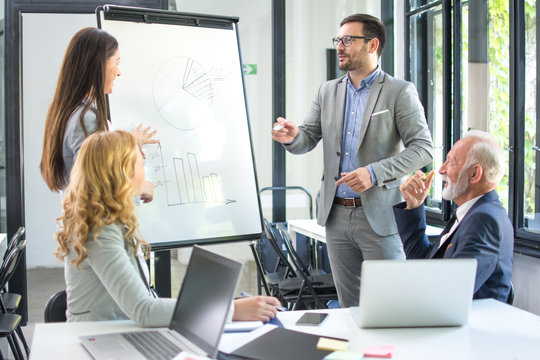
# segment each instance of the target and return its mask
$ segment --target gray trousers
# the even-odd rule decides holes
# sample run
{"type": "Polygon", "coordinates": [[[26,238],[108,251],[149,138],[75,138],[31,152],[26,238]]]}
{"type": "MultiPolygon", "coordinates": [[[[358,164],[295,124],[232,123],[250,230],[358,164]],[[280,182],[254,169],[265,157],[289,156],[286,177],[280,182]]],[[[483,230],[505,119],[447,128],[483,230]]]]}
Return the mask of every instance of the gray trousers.
{"type": "MultiPolygon", "coordinates": [[[[358,306],[359,302],[360,277],[363,260],[392,259],[405,259],[402,243],[398,234],[382,237],[376,234],[367,221],[363,207],[349,207],[333,204],[326,225],[326,240],[331,268],[338,295],[340,306],[345,307],[358,306]]],[[[387,221],[395,221],[393,218],[387,221]]]]}

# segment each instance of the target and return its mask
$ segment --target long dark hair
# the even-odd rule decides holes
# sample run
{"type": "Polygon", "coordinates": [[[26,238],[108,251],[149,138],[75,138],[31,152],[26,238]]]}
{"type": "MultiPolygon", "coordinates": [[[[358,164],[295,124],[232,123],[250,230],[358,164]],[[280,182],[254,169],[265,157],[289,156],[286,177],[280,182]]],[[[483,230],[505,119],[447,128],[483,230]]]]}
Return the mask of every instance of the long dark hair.
{"type": "Polygon", "coordinates": [[[97,120],[97,131],[108,130],[107,117],[107,109],[104,85],[106,72],[105,73],[107,59],[114,55],[118,47],[118,42],[114,37],[104,31],[94,28],[84,28],[76,33],[70,42],[65,54],[58,81],[54,98],[48,110],[45,126],[42,156],[40,166],[41,174],[51,191],[59,191],[66,186],[65,166],[63,158],[63,141],[68,120],[79,107],[83,106],[79,119],[80,123],[85,135],[88,135],[83,119],[86,111],[95,111],[97,120]]]}

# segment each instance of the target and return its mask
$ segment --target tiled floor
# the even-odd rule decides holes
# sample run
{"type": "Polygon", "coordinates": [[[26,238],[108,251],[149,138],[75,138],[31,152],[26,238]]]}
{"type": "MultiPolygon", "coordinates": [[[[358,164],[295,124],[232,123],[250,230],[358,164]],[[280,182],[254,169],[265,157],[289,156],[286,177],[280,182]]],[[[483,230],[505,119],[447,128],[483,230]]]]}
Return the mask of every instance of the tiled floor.
{"type": "MultiPolygon", "coordinates": [[[[27,270],[28,284],[28,296],[29,300],[28,309],[29,320],[27,326],[23,327],[23,331],[28,342],[31,345],[35,324],[43,322],[43,313],[45,305],[49,297],[56,292],[65,288],[63,268],[37,268],[27,270]]],[[[254,261],[247,261],[244,265],[243,272],[237,292],[243,291],[254,294],[257,294],[257,283],[256,267],[254,261]]],[[[182,264],[177,260],[173,259],[171,272],[172,282],[172,295],[177,296],[185,272],[186,264],[182,264]]]]}

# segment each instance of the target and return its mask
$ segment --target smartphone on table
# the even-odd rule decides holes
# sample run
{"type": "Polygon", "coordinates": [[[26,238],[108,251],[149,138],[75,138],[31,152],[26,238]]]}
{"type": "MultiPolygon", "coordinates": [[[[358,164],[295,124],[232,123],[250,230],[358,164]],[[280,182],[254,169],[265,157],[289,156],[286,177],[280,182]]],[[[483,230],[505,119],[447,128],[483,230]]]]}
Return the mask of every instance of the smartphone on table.
{"type": "Polygon", "coordinates": [[[301,326],[305,325],[310,326],[317,326],[321,324],[323,320],[327,317],[328,313],[306,313],[301,316],[299,320],[297,320],[296,325],[300,325],[301,326]]]}

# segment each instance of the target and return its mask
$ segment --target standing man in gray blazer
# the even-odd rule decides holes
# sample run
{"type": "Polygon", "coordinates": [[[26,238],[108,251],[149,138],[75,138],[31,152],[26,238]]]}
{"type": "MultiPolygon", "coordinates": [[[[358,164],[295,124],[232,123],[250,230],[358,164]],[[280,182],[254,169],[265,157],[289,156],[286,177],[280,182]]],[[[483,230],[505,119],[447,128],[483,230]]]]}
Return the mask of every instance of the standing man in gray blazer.
{"type": "Polygon", "coordinates": [[[433,147],[423,109],[413,84],[392,77],[382,71],[378,65],[378,60],[383,50],[386,38],[386,32],[381,20],[369,15],[357,14],[345,18],[341,23],[339,34],[333,41],[337,49],[340,69],[348,72],[339,79],[326,82],[321,85],[308,114],[301,126],[279,117],[272,131],[273,140],[283,143],[288,151],[295,154],[305,153],[313,149],[322,138],[324,149],[324,172],[321,184],[321,197],[318,218],[319,225],[325,226],[329,257],[341,307],[357,306],[359,301],[360,274],[362,261],[372,259],[405,259],[392,210],[393,205],[402,201],[399,186],[403,177],[431,162],[433,147]]]}

